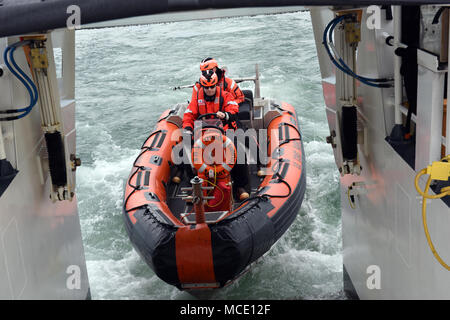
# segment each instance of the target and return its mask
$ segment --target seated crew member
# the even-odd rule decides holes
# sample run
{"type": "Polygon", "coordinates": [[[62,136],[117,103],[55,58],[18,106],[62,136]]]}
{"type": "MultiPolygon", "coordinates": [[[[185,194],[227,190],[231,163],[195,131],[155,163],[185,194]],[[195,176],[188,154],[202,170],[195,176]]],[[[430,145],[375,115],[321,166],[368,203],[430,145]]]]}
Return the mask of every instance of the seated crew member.
{"type": "MultiPolygon", "coordinates": [[[[226,71],[224,69],[220,69],[216,60],[210,57],[202,60],[200,64],[200,69],[202,73],[211,70],[218,75],[218,86],[223,90],[230,93],[235,101],[239,104],[245,100],[245,96],[239,87],[234,80],[225,76],[226,71]]],[[[191,100],[193,100],[197,94],[198,90],[201,88],[201,84],[197,82],[194,86],[191,100]]]]}
{"type": "Polygon", "coordinates": [[[218,86],[218,75],[211,70],[206,70],[199,79],[199,88],[193,96],[190,103],[186,109],[183,119],[183,128],[193,132],[194,122],[200,114],[211,113],[216,113],[219,119],[226,121],[228,123],[224,126],[224,130],[230,128],[237,129],[235,122],[235,118],[238,111],[239,106],[234,100],[232,95],[218,86]]]}
{"type": "MultiPolygon", "coordinates": [[[[200,114],[212,113],[216,113],[217,117],[225,122],[224,131],[228,128],[233,129],[237,129],[235,119],[239,106],[233,99],[231,94],[223,90],[218,85],[218,75],[211,70],[206,70],[201,76],[199,81],[201,86],[186,109],[183,118],[183,129],[193,133],[194,123],[200,114]]],[[[231,175],[234,181],[234,186],[241,201],[249,197],[249,195],[244,188],[248,181],[247,172],[244,164],[236,164],[231,171],[231,175]]]]}

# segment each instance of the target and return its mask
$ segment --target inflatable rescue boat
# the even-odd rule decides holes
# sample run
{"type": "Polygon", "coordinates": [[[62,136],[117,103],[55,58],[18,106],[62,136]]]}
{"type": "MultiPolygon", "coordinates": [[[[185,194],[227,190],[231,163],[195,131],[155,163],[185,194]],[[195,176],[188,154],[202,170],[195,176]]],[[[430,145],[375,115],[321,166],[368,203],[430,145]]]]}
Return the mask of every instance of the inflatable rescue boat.
{"type": "Polygon", "coordinates": [[[199,290],[219,288],[227,285],[247,271],[250,265],[265,254],[290,226],[298,213],[304,196],[306,183],[304,150],[297,115],[293,106],[260,97],[258,76],[252,79],[255,83],[255,98],[251,90],[242,90],[247,98],[240,105],[238,117],[245,140],[230,141],[218,122],[203,124],[202,128],[194,134],[194,142],[190,151],[181,146],[185,140],[180,136],[183,114],[188,104],[179,104],[163,112],[154,129],[142,146],[141,151],[134,163],[125,188],[123,211],[126,229],[134,248],[162,280],[183,290],[199,290]],[[246,189],[250,196],[242,202],[233,189],[235,182],[228,173],[238,157],[240,147],[246,151],[246,167],[249,177],[246,189]],[[223,146],[223,152],[215,152],[222,160],[206,163],[206,151],[214,143],[223,146]],[[174,161],[174,154],[183,154],[191,161],[187,164],[179,164],[174,161]],[[258,155],[254,155],[256,148],[251,152],[251,143],[256,145],[258,155]]]}

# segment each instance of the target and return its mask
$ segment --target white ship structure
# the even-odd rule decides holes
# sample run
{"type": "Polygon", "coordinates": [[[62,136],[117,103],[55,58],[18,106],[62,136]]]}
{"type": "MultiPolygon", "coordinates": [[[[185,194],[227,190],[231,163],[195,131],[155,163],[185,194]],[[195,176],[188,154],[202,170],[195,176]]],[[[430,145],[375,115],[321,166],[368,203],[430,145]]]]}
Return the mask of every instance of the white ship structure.
{"type": "Polygon", "coordinates": [[[74,31],[63,30],[28,36],[12,36],[0,39],[0,51],[4,54],[1,62],[0,93],[0,160],[1,164],[0,189],[0,299],[89,299],[89,287],[75,191],[75,170],[80,161],[76,157],[76,144],[74,85],[75,80],[74,67],[74,31]],[[61,48],[63,76],[57,79],[53,53],[55,48],[61,48]]]}
{"type": "Polygon", "coordinates": [[[341,196],[344,278],[344,287],[349,296],[363,299],[449,299],[450,263],[449,229],[450,225],[450,163],[450,117],[446,116],[446,106],[450,88],[447,84],[449,41],[449,7],[435,5],[416,6],[376,6],[316,7],[310,9],[320,67],[330,135],[327,139],[333,148],[336,164],[341,174],[340,185],[341,196]]]}

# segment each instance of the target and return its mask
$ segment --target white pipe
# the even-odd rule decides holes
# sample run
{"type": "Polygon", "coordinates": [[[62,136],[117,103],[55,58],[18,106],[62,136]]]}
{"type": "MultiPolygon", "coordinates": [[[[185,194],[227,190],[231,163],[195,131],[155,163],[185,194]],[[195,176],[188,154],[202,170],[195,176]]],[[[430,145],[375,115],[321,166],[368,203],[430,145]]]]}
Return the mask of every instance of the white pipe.
{"type": "MultiPolygon", "coordinates": [[[[395,98],[394,104],[395,110],[395,124],[402,124],[402,114],[400,108],[402,101],[403,86],[402,85],[402,77],[400,73],[401,61],[401,57],[394,55],[394,76],[395,98]]],[[[400,41],[401,37],[401,6],[394,6],[394,50],[396,50],[399,46],[400,41]]]]}
{"type": "MultiPolygon", "coordinates": [[[[390,33],[384,32],[381,35],[381,36],[385,43],[391,46],[394,46],[394,37],[392,36],[388,43],[387,40],[392,35],[388,34],[390,33]]],[[[406,47],[408,46],[402,43],[398,42],[398,47],[404,48],[408,48],[406,47]]]]}
{"type": "MultiPolygon", "coordinates": [[[[345,40],[345,34],[344,29],[339,26],[338,28],[339,36],[339,52],[342,56],[344,61],[348,64],[348,47],[345,40]]],[[[349,88],[348,90],[349,82],[349,76],[343,72],[340,72],[342,79],[341,77],[342,83],[342,93],[340,97],[342,101],[348,101],[350,97],[349,94],[349,88]]],[[[342,21],[339,25],[343,25],[342,21]]]]}
{"type": "Polygon", "coordinates": [[[37,70],[35,71],[36,77],[36,83],[38,90],[39,102],[41,117],[42,123],[42,127],[44,127],[47,125],[49,116],[48,117],[47,111],[45,107],[46,103],[45,96],[42,83],[42,78],[41,71],[37,70]]]}
{"type": "Polygon", "coordinates": [[[48,117],[48,121],[45,126],[51,126],[55,124],[53,110],[53,102],[51,98],[50,90],[47,75],[46,77],[44,73],[41,73],[42,86],[45,99],[45,103],[44,108],[46,109],[48,117]]]}
{"type": "Polygon", "coordinates": [[[0,125],[0,160],[6,159],[6,153],[4,145],[4,140],[2,130],[1,123],[0,125]]]}
{"type": "Polygon", "coordinates": [[[255,66],[255,74],[256,72],[255,81],[255,98],[259,98],[258,99],[261,97],[260,93],[260,89],[259,72],[259,67],[257,63],[255,66]]]}

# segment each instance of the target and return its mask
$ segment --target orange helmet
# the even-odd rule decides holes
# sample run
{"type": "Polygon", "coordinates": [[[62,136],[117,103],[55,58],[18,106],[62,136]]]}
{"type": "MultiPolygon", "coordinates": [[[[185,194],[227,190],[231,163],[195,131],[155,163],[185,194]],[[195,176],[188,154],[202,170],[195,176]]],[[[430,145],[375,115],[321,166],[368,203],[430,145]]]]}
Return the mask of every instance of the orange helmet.
{"type": "Polygon", "coordinates": [[[204,87],[210,87],[215,86],[218,82],[218,77],[215,73],[210,70],[203,72],[201,77],[200,78],[200,84],[204,87]]]}
{"type": "Polygon", "coordinates": [[[201,71],[210,70],[214,68],[214,67],[218,68],[218,64],[216,60],[212,58],[209,57],[202,60],[200,64],[200,69],[201,71]]]}

